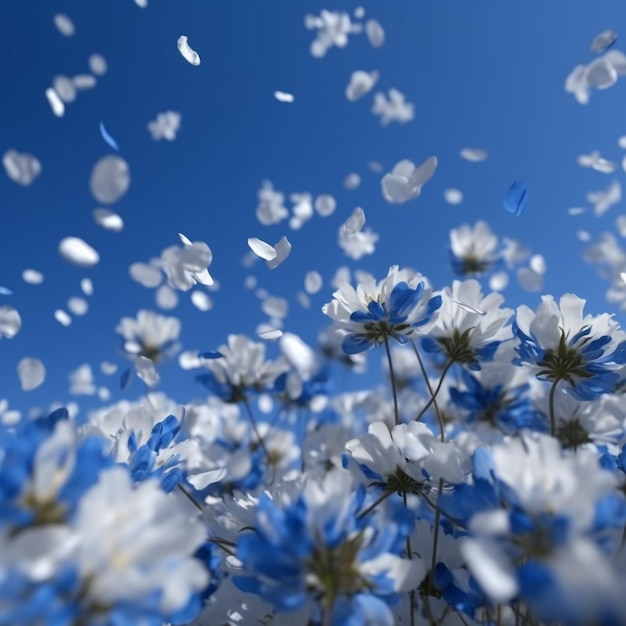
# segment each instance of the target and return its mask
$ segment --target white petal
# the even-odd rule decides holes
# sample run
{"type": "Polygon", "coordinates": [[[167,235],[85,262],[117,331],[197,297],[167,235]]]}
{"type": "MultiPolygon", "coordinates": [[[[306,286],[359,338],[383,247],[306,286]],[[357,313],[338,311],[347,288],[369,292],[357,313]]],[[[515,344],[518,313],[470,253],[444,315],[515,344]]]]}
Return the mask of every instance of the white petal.
{"type": "Polygon", "coordinates": [[[74,237],[66,237],[60,242],[58,250],[62,258],[70,263],[78,266],[87,268],[95,266],[99,261],[99,256],[96,250],[80,238],[74,237]]]}
{"type": "Polygon", "coordinates": [[[5,337],[9,339],[13,338],[20,330],[22,322],[19,312],[14,308],[8,305],[0,306],[0,338],[5,337]]]}
{"type": "Polygon", "coordinates": [[[275,91],[274,96],[277,101],[286,103],[290,103],[294,102],[295,98],[294,97],[291,93],[280,91],[275,91]]]}
{"type": "Polygon", "coordinates": [[[453,188],[449,188],[444,191],[444,197],[445,201],[452,205],[456,205],[460,204],[463,200],[463,194],[460,190],[453,188]]]}
{"type": "Polygon", "coordinates": [[[203,292],[198,290],[193,290],[190,296],[191,302],[201,311],[210,311],[213,307],[213,303],[209,295],[203,292]]]}
{"type": "Polygon", "coordinates": [[[335,211],[336,207],[336,203],[335,199],[331,196],[327,194],[323,194],[316,197],[314,205],[315,209],[320,216],[325,217],[329,216],[335,211]]]}
{"type": "Polygon", "coordinates": [[[314,352],[311,347],[302,340],[299,336],[292,333],[284,333],[279,342],[280,348],[282,353],[292,367],[296,369],[302,379],[306,380],[312,376],[317,368],[317,361],[314,352]]]}
{"type": "Polygon", "coordinates": [[[93,167],[89,183],[91,192],[98,202],[105,204],[113,204],[126,194],[130,185],[130,171],[127,161],[116,155],[109,155],[100,159],[93,167]]]}
{"type": "Polygon", "coordinates": [[[64,311],[60,309],[56,309],[54,313],[55,319],[62,325],[66,327],[70,325],[72,321],[71,317],[64,311]]]}
{"type": "Polygon", "coordinates": [[[72,103],[76,98],[76,88],[72,80],[68,76],[60,75],[54,78],[52,87],[59,97],[64,103],[72,103]]]}
{"type": "Polygon", "coordinates": [[[190,239],[183,234],[182,233],[178,233],[179,238],[185,247],[186,246],[192,246],[193,244],[190,239]]]}
{"type": "Polygon", "coordinates": [[[177,45],[180,52],[184,59],[194,66],[199,66],[201,61],[199,54],[190,47],[188,43],[188,38],[185,36],[180,36],[177,41],[177,45]]]}
{"type": "Polygon", "coordinates": [[[148,0],[134,0],[136,5],[141,8],[147,8],[148,4],[148,0]]]}
{"type": "Polygon", "coordinates": [[[88,302],[84,298],[76,297],[72,297],[68,300],[67,307],[71,313],[77,316],[81,316],[86,314],[88,310],[89,306],[88,302]]]}
{"type": "Polygon", "coordinates": [[[543,287],[543,276],[530,268],[521,267],[517,271],[517,276],[518,282],[523,289],[532,292],[540,291],[543,287]]]}
{"type": "Polygon", "coordinates": [[[108,67],[106,59],[100,54],[95,53],[89,56],[88,62],[89,68],[92,73],[99,76],[106,74],[108,67]]]}
{"type": "Polygon", "coordinates": [[[44,382],[46,375],[45,367],[41,360],[34,358],[24,358],[19,361],[17,368],[17,371],[21,386],[23,391],[31,391],[39,387],[44,382]]]}
{"type": "Polygon", "coordinates": [[[340,234],[345,237],[350,237],[361,231],[366,221],[365,214],[361,207],[356,207],[352,213],[346,221],[341,227],[340,234]]]}
{"type": "Polygon", "coordinates": [[[117,213],[105,208],[95,208],[92,213],[95,223],[102,227],[103,229],[115,232],[119,232],[123,230],[124,224],[123,219],[117,213]]]}
{"type": "Polygon", "coordinates": [[[93,283],[91,279],[89,278],[83,278],[80,283],[81,289],[85,295],[89,296],[93,295],[94,291],[93,283]]]}
{"type": "Polygon", "coordinates": [[[588,231],[583,229],[579,229],[576,233],[578,239],[583,242],[587,242],[591,240],[591,235],[588,231]]]}
{"type": "Polygon", "coordinates": [[[540,274],[544,274],[546,271],[546,265],[545,258],[540,254],[535,254],[530,258],[529,263],[531,269],[540,274]]]}
{"type": "Polygon", "coordinates": [[[269,324],[264,323],[257,326],[256,333],[258,337],[264,340],[270,341],[280,339],[283,335],[283,331],[279,329],[275,328],[269,324]]]}
{"type": "Polygon", "coordinates": [[[481,149],[477,148],[463,148],[460,152],[460,156],[464,159],[471,162],[481,162],[487,159],[487,152],[481,149]]]}
{"type": "Polygon", "coordinates": [[[416,186],[422,186],[432,178],[437,167],[438,162],[437,157],[431,156],[425,160],[422,164],[416,167],[410,179],[410,184],[416,186]]]}
{"type": "Polygon", "coordinates": [[[385,36],[385,32],[383,28],[377,20],[371,19],[366,22],[365,27],[365,32],[370,44],[374,47],[380,47],[384,44],[385,36]]]}
{"type": "Polygon", "coordinates": [[[168,310],[175,308],[178,303],[178,296],[175,290],[173,290],[168,284],[163,284],[157,290],[155,296],[157,306],[163,309],[168,310]]]}
{"type": "Polygon", "coordinates": [[[292,247],[290,243],[287,238],[283,236],[275,245],[274,247],[277,253],[276,258],[270,261],[266,261],[267,266],[270,270],[274,269],[280,265],[289,255],[291,251],[292,247]]]}
{"type": "Polygon", "coordinates": [[[273,246],[257,238],[248,238],[248,245],[253,252],[259,257],[263,260],[270,261],[276,258],[277,253],[273,246]]]}
{"type": "Polygon", "coordinates": [[[262,310],[268,317],[279,320],[285,318],[288,313],[288,302],[286,299],[279,297],[271,296],[264,299],[261,306],[262,310]]]}
{"type": "Polygon", "coordinates": [[[358,173],[351,173],[346,176],[343,184],[345,189],[352,190],[357,188],[361,183],[361,179],[358,173]]]}
{"type": "Polygon", "coordinates": [[[7,176],[14,182],[23,186],[28,186],[38,177],[41,172],[41,164],[37,158],[32,155],[24,153],[22,154],[14,150],[8,150],[3,157],[3,163],[7,176]]]}
{"type": "Polygon", "coordinates": [[[88,74],[81,74],[73,76],[72,81],[74,85],[77,90],[86,90],[91,89],[95,87],[97,83],[95,76],[88,74]]]}
{"type": "Polygon", "coordinates": [[[65,106],[63,102],[55,90],[51,87],[45,90],[45,95],[48,101],[52,111],[55,116],[59,117],[63,117],[65,110],[65,106]]]}
{"type": "Polygon", "coordinates": [[[22,273],[22,278],[25,282],[29,284],[36,285],[41,284],[44,280],[44,275],[40,272],[36,270],[32,269],[25,269],[22,273]]]}
{"type": "Polygon", "coordinates": [[[316,271],[309,271],[305,276],[305,289],[308,294],[314,294],[320,291],[323,285],[323,279],[320,273],[316,271]]]}
{"type": "Polygon", "coordinates": [[[296,295],[297,300],[301,307],[304,308],[310,308],[311,304],[310,298],[309,297],[306,293],[302,291],[298,291],[296,295]]]}
{"type": "Polygon", "coordinates": [[[617,81],[618,77],[618,73],[614,66],[605,57],[601,57],[591,62],[587,67],[586,78],[587,84],[598,89],[606,89],[614,85],[617,81]]]}
{"type": "Polygon", "coordinates": [[[347,86],[345,91],[346,97],[349,101],[353,102],[359,99],[371,91],[378,81],[379,75],[378,71],[367,72],[360,70],[352,72],[349,84],[347,86]]]}
{"type": "Polygon", "coordinates": [[[509,280],[509,276],[506,271],[502,271],[494,274],[490,277],[489,284],[489,288],[493,291],[501,291],[507,287],[509,280]]]}
{"type": "Polygon", "coordinates": [[[56,14],[53,19],[55,26],[59,32],[63,35],[67,37],[73,36],[75,32],[75,27],[71,19],[68,15],[64,14],[56,14]]]}
{"type": "Polygon", "coordinates": [[[100,365],[100,369],[104,375],[114,375],[117,370],[117,365],[114,363],[107,361],[103,361],[100,365]]]}
{"type": "Polygon", "coordinates": [[[145,263],[135,262],[129,268],[129,273],[131,278],[146,288],[156,288],[161,284],[163,277],[161,270],[151,265],[145,263]]]}

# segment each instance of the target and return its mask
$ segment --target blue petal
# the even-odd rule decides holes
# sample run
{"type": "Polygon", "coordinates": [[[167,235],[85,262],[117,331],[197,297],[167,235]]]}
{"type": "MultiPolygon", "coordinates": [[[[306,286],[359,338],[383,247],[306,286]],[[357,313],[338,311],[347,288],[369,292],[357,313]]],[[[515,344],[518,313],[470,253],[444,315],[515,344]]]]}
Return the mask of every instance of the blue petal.
{"type": "Polygon", "coordinates": [[[131,380],[132,374],[131,370],[129,367],[122,375],[120,379],[120,387],[122,390],[126,389],[129,385],[131,380]]]}
{"type": "Polygon", "coordinates": [[[118,152],[120,149],[117,143],[113,138],[107,131],[103,123],[104,122],[100,122],[100,132],[102,137],[109,146],[118,152]]]}
{"type": "Polygon", "coordinates": [[[509,212],[519,217],[525,210],[527,202],[527,188],[526,184],[520,181],[515,181],[511,186],[504,199],[504,208],[509,212]]]}
{"type": "Polygon", "coordinates": [[[216,359],[223,358],[224,355],[218,351],[213,351],[209,350],[204,352],[198,353],[198,357],[206,359],[216,359]]]}
{"type": "Polygon", "coordinates": [[[373,345],[370,341],[361,335],[352,334],[345,337],[342,343],[342,349],[346,354],[351,355],[361,353],[369,349],[373,345]]]}

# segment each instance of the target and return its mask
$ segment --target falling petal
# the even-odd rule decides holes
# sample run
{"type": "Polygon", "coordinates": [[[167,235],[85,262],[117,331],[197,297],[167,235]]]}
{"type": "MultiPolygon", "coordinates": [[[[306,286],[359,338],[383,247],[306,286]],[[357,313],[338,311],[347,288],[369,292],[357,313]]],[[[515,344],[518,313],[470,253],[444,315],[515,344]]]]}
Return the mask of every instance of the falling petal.
{"type": "Polygon", "coordinates": [[[211,298],[207,294],[203,292],[198,290],[193,290],[190,296],[191,301],[194,305],[197,308],[201,311],[210,311],[213,307],[213,303],[211,298]]]}
{"type": "Polygon", "coordinates": [[[507,287],[509,280],[509,276],[506,271],[502,271],[494,274],[490,277],[489,282],[489,288],[493,291],[501,291],[507,287]]]}
{"type": "Polygon", "coordinates": [[[106,59],[100,54],[95,53],[89,56],[88,62],[89,68],[92,73],[99,76],[106,74],[108,67],[106,59]]]}
{"type": "Polygon", "coordinates": [[[248,245],[253,252],[260,258],[267,261],[270,261],[276,258],[277,253],[273,246],[257,238],[248,238],[248,245]]]}
{"type": "Polygon", "coordinates": [[[327,217],[331,215],[335,211],[336,207],[336,203],[335,199],[331,196],[327,194],[323,194],[316,197],[314,205],[315,209],[319,215],[323,217],[327,217]]]}
{"type": "Polygon", "coordinates": [[[8,288],[3,286],[0,286],[0,295],[12,295],[13,292],[8,288]]]}
{"type": "Polygon", "coordinates": [[[504,208],[509,212],[516,216],[520,216],[525,210],[527,202],[527,188],[524,182],[519,181],[515,181],[511,186],[504,199],[504,208]]]}
{"type": "Polygon", "coordinates": [[[76,88],[72,80],[69,77],[62,75],[54,77],[52,87],[62,101],[69,104],[76,99],[76,88]]]}
{"type": "Polygon", "coordinates": [[[20,153],[14,150],[8,150],[3,157],[3,163],[7,176],[14,182],[23,186],[29,186],[38,177],[41,172],[41,163],[37,158],[30,154],[24,153],[20,153]]]}
{"type": "Polygon", "coordinates": [[[115,140],[107,131],[102,121],[101,121],[99,125],[100,132],[102,137],[109,146],[116,151],[120,150],[119,146],[115,140]]]}
{"type": "Polygon", "coordinates": [[[573,215],[580,215],[586,212],[585,208],[576,207],[572,207],[568,209],[568,214],[573,215]]]}
{"type": "Polygon", "coordinates": [[[589,48],[591,52],[596,53],[602,53],[612,46],[616,42],[617,38],[617,34],[612,30],[608,29],[608,30],[603,31],[594,37],[589,48]]]}
{"type": "Polygon", "coordinates": [[[86,314],[88,310],[89,306],[87,301],[83,298],[77,297],[72,297],[68,300],[67,307],[72,314],[77,316],[81,316],[86,314]]]}
{"type": "Polygon", "coordinates": [[[380,74],[376,71],[368,72],[360,70],[352,72],[349,84],[347,86],[345,91],[346,97],[349,101],[353,102],[361,98],[373,89],[377,82],[380,74]]]}
{"type": "Polygon", "coordinates": [[[65,106],[63,102],[57,93],[51,86],[50,88],[46,89],[45,94],[54,115],[58,117],[63,117],[65,110],[65,106]]]}
{"type": "Polygon", "coordinates": [[[385,32],[383,28],[378,21],[374,19],[371,19],[366,22],[365,27],[366,35],[370,44],[374,47],[380,47],[384,44],[385,38],[385,32]]]}
{"type": "Polygon", "coordinates": [[[37,388],[45,381],[46,373],[45,367],[41,360],[34,358],[22,358],[17,365],[17,371],[21,386],[23,391],[31,391],[37,388]]]}
{"type": "Polygon", "coordinates": [[[157,306],[165,310],[170,310],[174,308],[178,305],[178,294],[169,285],[165,284],[156,289],[155,298],[157,306]]]}
{"type": "Polygon", "coordinates": [[[178,49],[185,60],[191,64],[195,66],[199,66],[201,61],[199,54],[190,47],[188,43],[188,38],[185,36],[180,36],[177,42],[178,49]]]}
{"type": "Polygon", "coordinates": [[[96,250],[80,238],[74,237],[67,237],[60,242],[58,250],[62,258],[68,262],[78,266],[87,268],[95,266],[99,261],[99,256],[96,250]]]}
{"type": "Polygon", "coordinates": [[[366,221],[365,213],[361,207],[356,207],[352,213],[340,228],[340,234],[344,237],[350,237],[355,235],[361,231],[366,221]]]}
{"type": "Polygon", "coordinates": [[[614,85],[618,79],[618,72],[612,63],[605,56],[596,59],[588,65],[585,76],[587,85],[600,90],[607,89],[614,85]]]}
{"type": "Polygon", "coordinates": [[[309,298],[308,294],[302,291],[298,291],[296,295],[297,300],[301,307],[306,309],[310,308],[311,304],[310,298],[309,298]]]}
{"type": "Polygon", "coordinates": [[[95,87],[97,83],[95,76],[88,74],[81,74],[73,76],[72,81],[75,88],[80,91],[87,90],[91,89],[95,87]]]}
{"type": "Polygon", "coordinates": [[[13,338],[20,330],[22,323],[21,317],[18,311],[14,308],[5,304],[4,306],[0,306],[0,338],[5,337],[9,339],[13,338]]]}
{"type": "Polygon", "coordinates": [[[530,292],[539,292],[543,287],[543,275],[536,272],[532,269],[523,267],[517,270],[517,277],[519,285],[524,289],[530,292]]]}
{"type": "Polygon", "coordinates": [[[621,272],[620,275],[621,278],[624,283],[626,284],[626,272],[621,272]]]}
{"type": "Polygon", "coordinates": [[[193,245],[191,241],[184,234],[180,233],[178,233],[179,238],[183,244],[183,245],[187,246],[191,246],[193,245]]]}
{"type": "Polygon", "coordinates": [[[136,5],[141,8],[147,8],[148,4],[148,0],[134,0],[136,5]]]}
{"type": "Polygon", "coordinates": [[[83,278],[80,283],[81,289],[85,295],[89,296],[93,295],[94,291],[92,280],[89,278],[83,278]]]}
{"type": "Polygon", "coordinates": [[[67,327],[71,324],[72,320],[70,316],[64,311],[60,309],[56,309],[54,313],[55,319],[63,326],[67,327]]]}
{"type": "Polygon", "coordinates": [[[53,19],[55,26],[59,32],[63,35],[67,37],[73,36],[75,32],[75,27],[71,19],[68,15],[64,14],[56,14],[53,19]]]}
{"type": "Polygon", "coordinates": [[[103,204],[113,204],[126,194],[130,185],[130,169],[127,162],[117,155],[107,155],[97,161],[92,170],[89,184],[91,192],[97,201],[103,204]]]}
{"type": "Polygon", "coordinates": [[[123,390],[127,388],[128,388],[132,378],[132,371],[129,367],[129,369],[125,370],[121,376],[120,379],[120,388],[123,390]]]}
{"type": "Polygon", "coordinates": [[[275,91],[274,93],[274,97],[277,101],[285,103],[290,103],[294,102],[295,98],[291,93],[280,91],[275,91]]]}
{"type": "Polygon", "coordinates": [[[540,254],[535,254],[530,258],[529,263],[531,269],[539,274],[545,274],[546,270],[546,265],[545,258],[540,254]]]}
{"type": "Polygon", "coordinates": [[[103,374],[109,376],[114,374],[117,370],[117,365],[114,363],[107,361],[103,361],[100,365],[100,369],[103,374]]]}
{"type": "Polygon", "coordinates": [[[305,289],[307,293],[312,295],[320,291],[323,285],[323,279],[320,273],[316,271],[309,271],[305,276],[305,289]]]}
{"type": "Polygon", "coordinates": [[[25,282],[29,284],[36,285],[41,284],[44,280],[44,275],[40,272],[33,269],[25,269],[22,273],[22,278],[25,282]]]}
{"type": "Polygon", "coordinates": [[[147,288],[155,288],[159,286],[163,279],[163,275],[160,269],[145,263],[138,262],[132,264],[129,268],[129,273],[131,278],[138,283],[147,288]]]}
{"type": "Polygon", "coordinates": [[[463,148],[460,152],[460,156],[464,159],[470,162],[481,162],[487,159],[487,151],[477,148],[463,148]]]}
{"type": "Polygon", "coordinates": [[[274,247],[277,254],[276,258],[270,261],[265,261],[269,269],[272,270],[279,266],[289,255],[291,251],[292,247],[290,243],[287,238],[283,236],[277,243],[274,247]]]}
{"type": "Polygon", "coordinates": [[[617,231],[618,231],[621,237],[626,237],[626,215],[621,215],[616,218],[616,223],[615,221],[617,231]]]}
{"type": "Polygon", "coordinates": [[[591,234],[587,231],[583,229],[579,229],[577,232],[577,238],[581,241],[583,242],[587,242],[591,240],[591,234]]]}
{"type": "Polygon", "coordinates": [[[463,202],[463,194],[460,190],[453,188],[449,188],[444,191],[444,197],[445,201],[452,205],[457,205],[463,202]]]}
{"type": "Polygon", "coordinates": [[[93,210],[92,216],[96,224],[97,224],[104,229],[113,232],[119,232],[123,230],[124,224],[123,219],[117,213],[105,208],[97,208],[93,210]]]}
{"type": "Polygon", "coordinates": [[[361,183],[361,177],[356,173],[350,173],[345,177],[343,184],[345,189],[352,190],[356,189],[361,183]]]}

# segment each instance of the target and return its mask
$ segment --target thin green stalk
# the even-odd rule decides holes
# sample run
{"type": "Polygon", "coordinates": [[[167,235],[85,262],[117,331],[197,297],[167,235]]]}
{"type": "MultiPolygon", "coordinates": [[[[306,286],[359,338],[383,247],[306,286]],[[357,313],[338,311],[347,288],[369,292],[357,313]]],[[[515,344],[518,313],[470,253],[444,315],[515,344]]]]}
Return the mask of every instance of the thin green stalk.
{"type": "Polygon", "coordinates": [[[443,370],[439,381],[437,386],[435,390],[432,394],[430,399],[422,409],[416,418],[416,421],[419,421],[430,407],[434,403],[443,383],[443,382],[448,371],[454,362],[453,360],[449,360],[446,364],[443,370]]]}
{"type": "Polygon", "coordinates": [[[388,361],[390,378],[391,382],[392,391],[394,407],[395,424],[398,425],[399,423],[399,415],[396,382],[391,355],[388,338],[389,337],[385,336],[384,343],[388,361]]]}
{"type": "MultiPolygon", "coordinates": [[[[430,576],[434,586],[435,575],[435,571],[437,560],[437,553],[439,533],[440,519],[441,513],[438,505],[435,512],[434,527],[434,535],[432,551],[431,564],[431,571],[430,576]]],[[[438,490],[438,496],[438,501],[443,487],[443,479],[439,479],[438,490]]]]}
{"type": "MultiPolygon", "coordinates": [[[[415,592],[413,589],[409,591],[410,622],[410,626],[415,626],[415,592]]],[[[407,535],[406,540],[406,548],[409,561],[413,559],[411,540],[410,535],[407,535]]],[[[404,507],[407,508],[407,496],[406,492],[402,492],[404,507]]]]}
{"type": "Polygon", "coordinates": [[[412,338],[411,343],[417,358],[421,372],[427,386],[430,396],[431,396],[437,417],[440,429],[440,438],[442,442],[445,440],[445,425],[439,408],[435,398],[431,384],[422,359],[415,341],[412,338]]]}
{"type": "Polygon", "coordinates": [[[549,397],[549,406],[550,428],[550,432],[553,437],[556,436],[556,422],[554,404],[554,399],[557,386],[561,379],[557,377],[553,382],[550,390],[549,397]]]}

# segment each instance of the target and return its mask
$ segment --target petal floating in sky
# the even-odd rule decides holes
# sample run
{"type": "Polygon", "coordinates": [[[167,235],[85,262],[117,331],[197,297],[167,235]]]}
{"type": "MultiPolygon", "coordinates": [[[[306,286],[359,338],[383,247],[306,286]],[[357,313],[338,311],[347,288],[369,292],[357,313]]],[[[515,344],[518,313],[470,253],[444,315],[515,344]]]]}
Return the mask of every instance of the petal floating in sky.
{"type": "Polygon", "coordinates": [[[460,152],[460,156],[464,159],[470,162],[481,162],[487,159],[487,151],[477,148],[463,148],[460,152]]]}
{"type": "Polygon", "coordinates": [[[36,358],[22,358],[17,365],[17,371],[21,386],[23,391],[31,391],[37,388],[45,381],[46,373],[45,367],[42,361],[36,358]]]}
{"type": "Polygon", "coordinates": [[[188,39],[185,35],[178,37],[177,44],[178,48],[181,54],[186,61],[194,66],[198,66],[201,62],[199,54],[190,47],[188,43],[188,39]]]}
{"type": "Polygon", "coordinates": [[[123,219],[117,213],[105,208],[95,208],[92,214],[95,223],[104,229],[114,232],[119,232],[123,230],[124,224],[123,219]]]}
{"type": "Polygon", "coordinates": [[[89,183],[90,189],[92,194],[98,202],[105,204],[113,204],[126,194],[130,185],[130,169],[126,161],[117,155],[108,155],[98,160],[94,166],[91,175],[89,183]]]}
{"type": "Polygon", "coordinates": [[[319,215],[323,217],[327,217],[331,215],[335,210],[337,205],[334,197],[328,194],[320,194],[315,200],[314,205],[315,209],[319,215]]]}
{"type": "Polygon", "coordinates": [[[515,181],[509,189],[504,199],[504,208],[509,212],[516,216],[520,216],[525,210],[527,202],[527,186],[522,181],[515,181]]]}
{"type": "Polygon", "coordinates": [[[295,98],[291,93],[280,91],[275,91],[274,96],[277,101],[286,103],[290,103],[294,102],[295,98]]]}
{"type": "Polygon", "coordinates": [[[54,313],[55,319],[63,326],[67,327],[71,325],[72,319],[64,310],[58,309],[54,313]]]}
{"type": "Polygon", "coordinates": [[[368,72],[360,70],[352,72],[350,80],[345,92],[347,99],[352,102],[356,101],[368,93],[376,84],[380,74],[376,71],[368,72]]]}
{"type": "Polygon", "coordinates": [[[59,97],[64,103],[72,103],[76,98],[76,87],[73,82],[69,77],[63,75],[59,75],[54,77],[52,87],[59,97]]]}
{"type": "Polygon", "coordinates": [[[291,251],[292,247],[290,243],[287,238],[283,236],[274,246],[277,254],[276,258],[269,261],[266,261],[267,265],[270,270],[274,269],[284,261],[289,255],[291,251]]]}
{"type": "Polygon", "coordinates": [[[276,259],[277,253],[274,247],[261,240],[257,238],[248,238],[248,245],[253,252],[259,257],[264,260],[269,261],[276,259]]]}
{"type": "Polygon", "coordinates": [[[25,282],[29,284],[36,285],[41,284],[44,280],[44,275],[40,272],[36,270],[32,269],[25,269],[22,273],[22,278],[25,282]]]}
{"type": "Polygon", "coordinates": [[[45,94],[54,115],[58,117],[63,117],[65,110],[65,106],[62,100],[59,95],[54,88],[50,87],[51,88],[46,89],[45,94]]]}
{"type": "Polygon", "coordinates": [[[596,35],[592,41],[589,50],[594,53],[601,53],[605,51],[609,48],[616,42],[617,38],[617,34],[612,30],[608,29],[596,35]]]}
{"type": "Polygon", "coordinates": [[[323,285],[323,279],[320,273],[316,271],[309,271],[305,276],[305,289],[307,293],[312,295],[320,291],[323,285]]]}
{"type": "Polygon", "coordinates": [[[96,250],[80,238],[74,237],[66,237],[59,243],[59,252],[62,258],[70,263],[78,266],[87,268],[95,266],[99,261],[99,255],[96,250]]]}
{"type": "Polygon", "coordinates": [[[31,154],[21,153],[14,150],[8,150],[4,155],[2,160],[7,176],[14,182],[23,186],[28,186],[38,177],[42,169],[40,161],[31,154]]]}
{"type": "Polygon", "coordinates": [[[453,205],[457,205],[463,202],[463,194],[460,190],[453,188],[449,188],[444,191],[444,198],[446,202],[453,205]]]}
{"type": "Polygon", "coordinates": [[[4,306],[0,306],[0,338],[5,337],[9,339],[13,338],[20,330],[22,323],[21,317],[18,311],[14,308],[5,304],[4,306]]]}
{"type": "Polygon", "coordinates": [[[80,74],[72,77],[72,82],[76,89],[81,91],[91,89],[95,87],[97,83],[95,76],[88,74],[80,74]]]}
{"type": "Polygon", "coordinates": [[[83,298],[74,296],[68,299],[67,306],[68,310],[74,315],[79,316],[85,315],[88,311],[89,307],[88,301],[83,298]]]}
{"type": "Polygon", "coordinates": [[[8,288],[3,286],[0,286],[0,295],[12,295],[13,291],[8,288]]]}
{"type": "Polygon", "coordinates": [[[385,38],[385,32],[383,28],[378,21],[374,19],[371,19],[366,22],[365,27],[365,32],[370,44],[374,47],[380,47],[384,44],[385,38]]]}
{"type": "Polygon", "coordinates": [[[101,121],[99,125],[100,132],[102,137],[107,144],[116,151],[120,150],[119,146],[115,140],[107,131],[102,121],[101,121]]]}
{"type": "Polygon", "coordinates": [[[85,295],[89,296],[93,295],[94,290],[93,285],[91,279],[86,277],[81,280],[80,285],[81,289],[85,295]]]}
{"type": "Polygon", "coordinates": [[[75,32],[75,27],[71,19],[68,15],[60,13],[55,15],[53,19],[55,26],[59,32],[63,35],[67,37],[73,36],[75,32]]]}
{"type": "Polygon", "coordinates": [[[92,73],[98,76],[104,75],[107,71],[108,67],[106,59],[102,55],[95,53],[89,56],[88,62],[89,68],[92,73]]]}
{"type": "Polygon", "coordinates": [[[209,295],[203,292],[204,291],[195,290],[191,292],[190,298],[192,303],[195,307],[201,311],[209,311],[213,306],[213,302],[209,295]]]}

